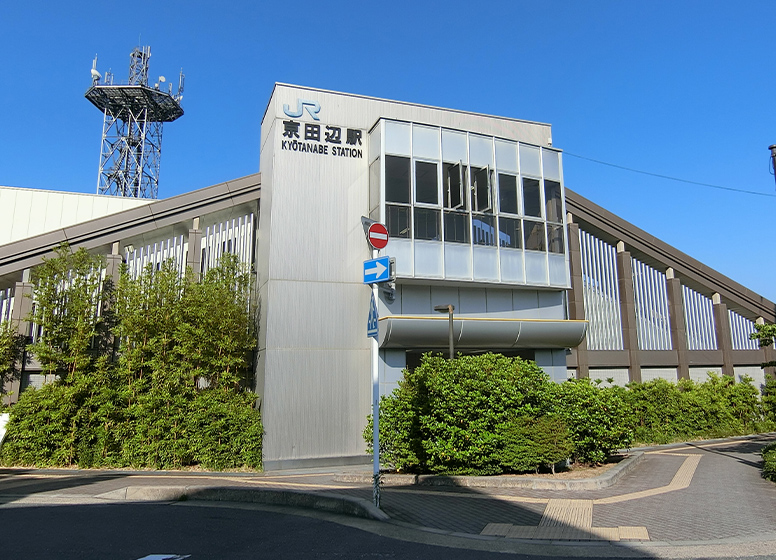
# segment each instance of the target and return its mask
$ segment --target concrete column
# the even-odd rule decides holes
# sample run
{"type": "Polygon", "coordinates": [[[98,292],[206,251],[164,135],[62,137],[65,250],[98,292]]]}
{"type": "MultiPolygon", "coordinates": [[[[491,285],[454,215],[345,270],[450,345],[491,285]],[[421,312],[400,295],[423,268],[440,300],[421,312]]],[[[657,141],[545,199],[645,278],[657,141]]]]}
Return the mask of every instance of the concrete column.
{"type": "MultiPolygon", "coordinates": [[[[23,270],[22,282],[15,283],[13,305],[10,316],[10,319],[16,327],[18,333],[26,337],[28,341],[31,334],[31,322],[28,320],[32,312],[32,297],[34,290],[34,285],[30,281],[30,269],[23,270]]],[[[20,390],[21,392],[21,379],[14,379],[7,385],[2,388],[4,392],[10,393],[10,397],[5,397],[3,401],[7,404],[13,404],[18,401],[20,390]]],[[[25,351],[20,365],[21,371],[20,377],[24,375],[24,366],[26,359],[26,353],[25,351]]]]}
{"type": "Polygon", "coordinates": [[[716,333],[717,349],[722,351],[723,358],[722,371],[723,375],[733,376],[734,374],[732,355],[732,339],[727,306],[721,300],[719,293],[714,293],[712,297],[714,324],[716,333]]]}
{"type": "Polygon", "coordinates": [[[120,253],[120,242],[117,241],[112,244],[111,254],[106,256],[106,276],[103,287],[109,297],[106,302],[106,306],[102,313],[104,322],[100,323],[98,330],[100,333],[97,338],[100,344],[105,344],[102,350],[111,352],[111,359],[115,360],[117,357],[119,341],[109,334],[113,325],[114,315],[111,311],[111,307],[113,298],[110,293],[115,289],[120,279],[121,269],[123,259],[120,253]]]}
{"type": "MultiPolygon", "coordinates": [[[[569,213],[567,217],[568,229],[568,239],[570,263],[571,288],[568,292],[568,312],[570,320],[586,320],[584,304],[580,239],[578,225],[572,222],[573,216],[569,213]]],[[[575,349],[577,360],[577,378],[589,378],[589,359],[586,336],[575,349]]]]}
{"type": "Polygon", "coordinates": [[[631,254],[625,250],[624,242],[617,242],[617,256],[616,260],[618,277],[618,285],[620,297],[620,307],[623,335],[624,349],[628,351],[629,357],[629,376],[631,382],[641,382],[641,373],[636,316],[636,311],[631,254]]]}
{"type": "Polygon", "coordinates": [[[194,274],[195,278],[199,278],[202,270],[201,254],[202,244],[202,231],[199,229],[200,225],[200,218],[198,217],[193,219],[193,227],[189,230],[188,237],[187,268],[188,266],[194,274]]]}
{"type": "Polygon", "coordinates": [[[681,281],[675,277],[675,271],[671,268],[667,268],[666,273],[670,328],[672,347],[676,352],[678,361],[677,366],[678,378],[689,379],[689,362],[688,347],[681,281]]]}
{"type": "Polygon", "coordinates": [[[113,242],[112,247],[111,254],[107,255],[106,260],[106,282],[110,281],[114,287],[118,283],[120,276],[120,269],[123,259],[120,253],[120,246],[119,242],[113,242]]]}
{"type": "Polygon", "coordinates": [[[17,282],[15,286],[13,307],[11,313],[11,319],[16,326],[19,333],[25,336],[30,336],[30,322],[28,319],[32,311],[32,297],[34,289],[34,285],[30,282],[30,269],[24,269],[22,282],[17,282]]]}

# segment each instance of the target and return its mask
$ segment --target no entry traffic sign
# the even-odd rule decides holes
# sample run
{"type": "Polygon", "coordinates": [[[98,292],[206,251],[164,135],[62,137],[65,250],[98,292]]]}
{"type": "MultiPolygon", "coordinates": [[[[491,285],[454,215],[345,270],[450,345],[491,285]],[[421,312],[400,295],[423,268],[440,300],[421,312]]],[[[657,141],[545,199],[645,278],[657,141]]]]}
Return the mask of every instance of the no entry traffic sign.
{"type": "Polygon", "coordinates": [[[368,229],[367,236],[368,241],[374,249],[383,249],[387,245],[389,237],[387,229],[382,223],[376,222],[370,225],[368,229]]]}

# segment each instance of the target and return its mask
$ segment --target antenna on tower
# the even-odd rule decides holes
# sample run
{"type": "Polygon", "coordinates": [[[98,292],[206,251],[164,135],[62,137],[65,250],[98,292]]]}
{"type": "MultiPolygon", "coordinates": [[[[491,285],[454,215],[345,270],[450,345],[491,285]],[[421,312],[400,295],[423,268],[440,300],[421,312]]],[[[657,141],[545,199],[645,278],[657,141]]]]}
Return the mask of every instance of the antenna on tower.
{"type": "Polygon", "coordinates": [[[95,55],[91,71],[92,83],[93,86],[98,84],[101,78],[101,76],[99,72],[98,72],[96,68],[97,64],[97,55],[95,55]]]}
{"type": "MultiPolygon", "coordinates": [[[[106,73],[104,82],[100,83],[102,77],[96,68],[97,60],[95,55],[91,72],[92,84],[84,96],[104,114],[104,119],[97,190],[101,194],[139,198],[157,199],[163,123],[175,121],[184,114],[181,107],[183,76],[182,71],[177,95],[173,97],[171,83],[168,92],[163,91],[157,83],[153,88],[148,86],[149,60],[151,56],[150,46],[135,47],[130,55],[129,79],[127,84],[114,84],[113,75],[110,71],[106,73]]],[[[159,83],[165,83],[165,76],[159,76],[159,83]]]]}

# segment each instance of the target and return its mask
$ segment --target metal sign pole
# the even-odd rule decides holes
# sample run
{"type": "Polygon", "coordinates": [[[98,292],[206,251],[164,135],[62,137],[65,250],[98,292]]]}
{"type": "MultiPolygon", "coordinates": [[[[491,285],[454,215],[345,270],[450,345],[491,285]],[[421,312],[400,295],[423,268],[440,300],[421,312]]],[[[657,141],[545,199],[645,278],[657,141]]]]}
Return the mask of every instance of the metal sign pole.
{"type": "MultiPolygon", "coordinates": [[[[373,337],[370,342],[371,350],[371,368],[373,389],[372,393],[373,407],[373,501],[375,506],[379,508],[380,504],[380,474],[379,451],[379,397],[378,352],[378,342],[377,337],[373,337]]],[[[378,293],[378,287],[376,283],[371,285],[372,291],[372,297],[377,303],[378,293]]],[[[377,250],[373,248],[372,255],[373,258],[377,258],[377,250]]]]}

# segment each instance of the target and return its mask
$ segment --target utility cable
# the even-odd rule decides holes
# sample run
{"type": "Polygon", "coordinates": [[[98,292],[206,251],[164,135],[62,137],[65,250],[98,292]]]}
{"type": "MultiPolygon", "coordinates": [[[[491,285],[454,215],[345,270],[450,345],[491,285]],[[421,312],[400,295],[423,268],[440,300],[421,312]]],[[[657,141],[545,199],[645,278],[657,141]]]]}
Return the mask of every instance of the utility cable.
{"type": "Polygon", "coordinates": [[[760,196],[776,198],[776,194],[760,192],[700,182],[674,177],[627,167],[571,153],[564,150],[562,154],[566,155],[600,164],[627,171],[669,180],[706,187],[729,191],[760,196]]]}

